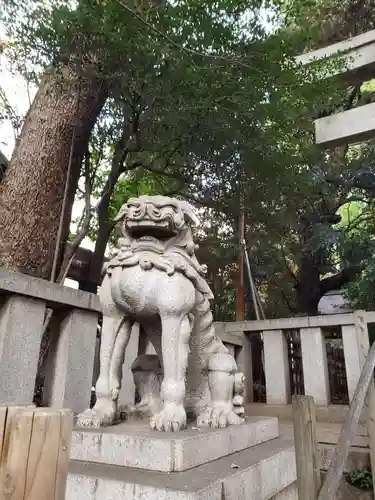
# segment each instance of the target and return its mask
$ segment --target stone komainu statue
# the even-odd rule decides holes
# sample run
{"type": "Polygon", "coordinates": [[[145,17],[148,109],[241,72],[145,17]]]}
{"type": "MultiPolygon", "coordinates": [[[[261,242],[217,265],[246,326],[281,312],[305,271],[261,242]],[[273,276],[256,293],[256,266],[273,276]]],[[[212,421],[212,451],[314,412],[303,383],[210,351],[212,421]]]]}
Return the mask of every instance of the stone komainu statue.
{"type": "Polygon", "coordinates": [[[142,196],[138,198],[131,198],[120,210],[116,220],[121,221],[123,237],[119,242],[119,249],[107,265],[105,276],[100,291],[100,299],[103,311],[103,321],[100,354],[100,373],[96,388],[97,402],[92,410],[87,410],[78,416],[78,425],[98,427],[113,424],[116,417],[125,351],[134,321],[138,322],[153,345],[157,355],[144,355],[135,360],[132,367],[136,388],[141,399],[134,409],[150,417],[151,428],[163,431],[179,431],[186,427],[187,415],[195,417],[198,426],[224,427],[243,422],[243,396],[244,376],[238,372],[235,360],[215,334],[209,300],[214,298],[204,277],[206,270],[196,259],[191,227],[199,222],[191,206],[185,202],[162,196],[142,196]]]}

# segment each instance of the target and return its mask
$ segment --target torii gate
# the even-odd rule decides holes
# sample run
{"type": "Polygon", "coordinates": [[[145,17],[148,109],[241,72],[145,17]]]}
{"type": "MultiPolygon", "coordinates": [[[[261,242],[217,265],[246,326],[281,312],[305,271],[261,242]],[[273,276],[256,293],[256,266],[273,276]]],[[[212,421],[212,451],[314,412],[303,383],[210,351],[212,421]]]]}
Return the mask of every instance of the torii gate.
{"type": "MultiPolygon", "coordinates": [[[[332,72],[329,77],[339,76],[350,84],[355,84],[375,78],[375,29],[356,37],[298,56],[295,61],[306,65],[318,60],[339,56],[343,57],[344,61],[342,69],[332,72]]],[[[323,148],[330,148],[364,141],[375,137],[375,102],[350,110],[341,112],[315,120],[316,144],[323,148]]]]}
{"type": "MultiPolygon", "coordinates": [[[[319,60],[328,59],[339,56],[344,59],[340,70],[333,71],[324,77],[341,77],[349,84],[355,84],[375,78],[375,29],[355,37],[296,57],[296,62],[306,65],[319,60]]],[[[323,148],[330,148],[364,141],[375,137],[375,102],[360,107],[315,120],[315,128],[316,144],[323,148]]],[[[239,282],[237,286],[237,321],[244,320],[244,273],[243,258],[242,251],[239,260],[239,282]]],[[[242,241],[243,234],[239,236],[242,241]]]]}
{"type": "MultiPolygon", "coordinates": [[[[309,64],[315,61],[340,56],[344,58],[344,63],[341,69],[333,71],[327,77],[341,77],[350,84],[356,84],[370,80],[375,77],[375,29],[363,34],[318,50],[298,56],[296,60],[304,65],[309,64]]],[[[341,112],[315,120],[315,141],[317,145],[325,149],[357,143],[375,138],[375,102],[350,110],[341,112]]],[[[339,459],[329,472],[319,497],[323,499],[330,498],[331,489],[337,490],[337,468],[342,467],[339,459]]],[[[375,442],[375,427],[373,423],[373,417],[375,410],[375,389],[372,382],[369,387],[368,398],[369,412],[368,427],[370,444],[375,442]]],[[[357,341],[361,342],[363,350],[363,364],[367,354],[368,341],[361,336],[364,332],[358,324],[357,335],[357,341]]],[[[370,445],[370,457],[373,473],[375,469],[375,447],[370,445]]],[[[346,442],[346,435],[339,438],[343,438],[342,442],[346,442]]]]}

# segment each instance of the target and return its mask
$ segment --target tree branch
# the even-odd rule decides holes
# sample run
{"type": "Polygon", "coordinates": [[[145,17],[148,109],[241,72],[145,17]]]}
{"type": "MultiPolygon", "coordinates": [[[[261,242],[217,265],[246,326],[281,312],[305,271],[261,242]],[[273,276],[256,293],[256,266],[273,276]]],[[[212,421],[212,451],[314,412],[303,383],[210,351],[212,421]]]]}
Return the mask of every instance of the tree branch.
{"type": "Polygon", "coordinates": [[[346,284],[355,279],[361,270],[360,266],[349,266],[338,273],[332,276],[326,278],[320,281],[320,289],[322,296],[330,291],[340,289],[346,284]]]}
{"type": "Polygon", "coordinates": [[[58,283],[62,283],[66,278],[77,251],[84,238],[85,238],[89,230],[92,217],[91,197],[92,185],[90,175],[90,156],[87,150],[84,161],[85,181],[85,193],[84,197],[85,201],[84,216],[80,227],[71,244],[67,248],[64,260],[66,262],[65,266],[63,265],[58,276],[57,281],[58,283]]]}

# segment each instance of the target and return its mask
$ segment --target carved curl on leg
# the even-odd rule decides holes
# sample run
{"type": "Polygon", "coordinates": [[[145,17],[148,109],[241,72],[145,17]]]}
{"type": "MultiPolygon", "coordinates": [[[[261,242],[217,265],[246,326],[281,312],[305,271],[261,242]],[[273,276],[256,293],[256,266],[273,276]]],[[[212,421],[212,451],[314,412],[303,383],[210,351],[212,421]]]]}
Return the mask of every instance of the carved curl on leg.
{"type": "Polygon", "coordinates": [[[215,428],[219,427],[223,428],[229,425],[235,425],[243,423],[244,419],[238,415],[234,407],[234,403],[243,403],[243,398],[240,402],[241,395],[238,399],[234,393],[235,389],[235,382],[239,382],[237,375],[237,367],[234,359],[229,353],[220,352],[211,355],[208,362],[208,378],[211,395],[211,405],[204,410],[198,417],[197,422],[198,426],[209,426],[215,428]]]}

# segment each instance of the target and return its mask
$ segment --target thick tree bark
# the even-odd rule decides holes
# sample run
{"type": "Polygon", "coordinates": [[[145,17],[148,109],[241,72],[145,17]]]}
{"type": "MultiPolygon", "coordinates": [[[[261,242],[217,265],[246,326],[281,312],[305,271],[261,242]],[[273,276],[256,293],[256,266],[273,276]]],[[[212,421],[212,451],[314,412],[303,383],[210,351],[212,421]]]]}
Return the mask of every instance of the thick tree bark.
{"type": "Polygon", "coordinates": [[[109,199],[108,199],[105,207],[99,210],[98,218],[99,222],[99,228],[98,235],[88,271],[88,280],[80,285],[80,289],[93,293],[97,293],[97,289],[101,282],[102,268],[103,268],[105,253],[109,238],[111,233],[112,227],[109,220],[108,210],[109,206],[109,199]]]}
{"type": "Polygon", "coordinates": [[[310,256],[306,255],[302,260],[298,276],[298,283],[296,286],[296,300],[298,312],[310,315],[316,315],[318,310],[318,304],[321,297],[320,284],[320,274],[318,266],[310,256]]]}
{"type": "MultiPolygon", "coordinates": [[[[50,278],[62,206],[65,183],[69,180],[69,192],[75,191],[79,177],[81,164],[94,123],[105,102],[108,92],[106,82],[98,77],[93,64],[81,68],[79,81],[71,66],[66,65],[57,71],[50,71],[44,76],[34,101],[26,117],[22,132],[3,180],[0,184],[0,264],[12,270],[44,278],[50,278]],[[73,133],[74,134],[72,162],[70,180],[67,175],[73,133]]],[[[72,207],[68,203],[65,217],[70,220],[72,207]]]]}

